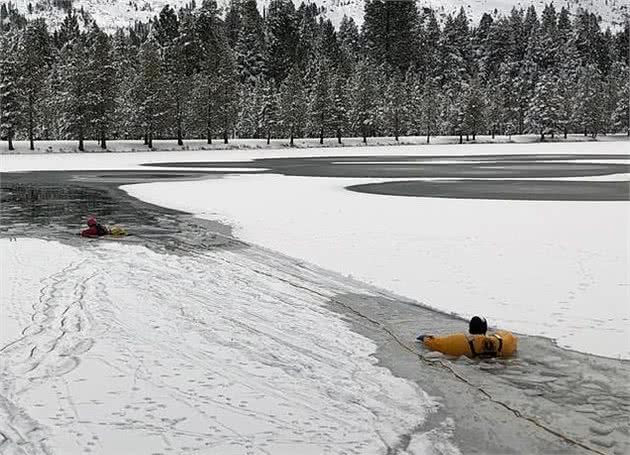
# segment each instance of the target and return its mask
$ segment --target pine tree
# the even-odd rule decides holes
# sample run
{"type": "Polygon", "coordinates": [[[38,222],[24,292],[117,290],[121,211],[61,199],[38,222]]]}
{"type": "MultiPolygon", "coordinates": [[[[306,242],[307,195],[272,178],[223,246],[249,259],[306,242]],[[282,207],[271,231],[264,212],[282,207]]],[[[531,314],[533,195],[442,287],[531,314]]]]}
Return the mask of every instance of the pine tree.
{"type": "Polygon", "coordinates": [[[240,33],[243,25],[242,21],[243,9],[242,10],[243,4],[241,0],[230,0],[230,4],[225,17],[226,37],[230,48],[234,48],[239,39],[240,33]]]}
{"type": "Polygon", "coordinates": [[[534,94],[531,100],[527,113],[526,122],[530,131],[538,133],[541,137],[541,141],[545,141],[545,136],[548,132],[553,136],[558,127],[559,119],[559,113],[562,101],[558,95],[558,82],[556,76],[550,73],[544,73],[539,79],[535,87],[534,94]]]}
{"type": "Polygon", "coordinates": [[[365,0],[365,15],[363,27],[363,34],[366,44],[367,55],[378,64],[386,64],[404,73],[409,67],[418,64],[418,50],[419,44],[416,33],[419,22],[418,14],[415,2],[396,2],[380,0],[365,0]]]}
{"type": "Polygon", "coordinates": [[[55,44],[58,49],[62,49],[66,44],[78,38],[80,34],[80,30],[77,17],[74,13],[73,10],[69,10],[62,23],[58,32],[56,36],[55,44]]]}
{"type": "Polygon", "coordinates": [[[629,137],[630,135],[630,79],[628,66],[623,63],[621,63],[618,71],[621,77],[623,83],[618,86],[618,92],[616,97],[617,101],[614,111],[612,115],[615,129],[618,131],[626,131],[629,137]]]}
{"type": "Polygon", "coordinates": [[[595,15],[584,10],[580,10],[575,20],[573,25],[576,42],[576,47],[578,55],[582,65],[597,64],[597,53],[601,51],[598,45],[598,36],[601,32],[598,18],[595,15]]]}
{"type": "Polygon", "coordinates": [[[266,18],[266,27],[265,31],[266,37],[265,69],[269,78],[274,80],[277,85],[282,82],[296,62],[296,54],[298,39],[298,22],[295,8],[291,0],[272,0],[269,5],[268,12],[266,18]]]}
{"type": "Polygon", "coordinates": [[[602,80],[600,71],[595,64],[591,64],[579,69],[576,93],[575,124],[583,128],[585,135],[589,133],[594,139],[601,130],[604,116],[604,104],[602,94],[602,80]]]}
{"type": "Polygon", "coordinates": [[[501,63],[505,64],[509,64],[520,61],[524,59],[527,45],[527,40],[530,36],[525,32],[524,13],[522,9],[517,9],[515,6],[511,11],[509,18],[509,30],[510,30],[508,43],[510,59],[501,63]]]}
{"type": "Polygon", "coordinates": [[[78,151],[84,151],[84,141],[88,132],[91,116],[89,101],[90,90],[93,85],[92,81],[86,78],[88,74],[87,67],[89,56],[83,36],[79,36],[66,44],[61,52],[60,65],[61,82],[62,91],[60,95],[63,107],[62,130],[64,134],[78,139],[78,151]]]}
{"type": "Polygon", "coordinates": [[[355,72],[351,84],[351,112],[350,117],[353,130],[361,134],[363,138],[363,142],[367,144],[367,136],[374,128],[376,121],[377,81],[376,75],[371,64],[368,60],[362,60],[357,63],[355,72]]]}
{"type": "Polygon", "coordinates": [[[486,78],[498,77],[500,64],[508,61],[512,58],[511,51],[511,34],[510,23],[507,18],[500,18],[493,22],[483,43],[480,58],[481,70],[486,78]]]}
{"type": "Polygon", "coordinates": [[[564,22],[563,16],[566,14],[561,11],[559,22],[559,42],[557,72],[557,85],[558,95],[561,101],[558,113],[558,128],[562,130],[565,140],[568,136],[568,131],[572,128],[576,103],[575,95],[577,74],[577,68],[575,64],[579,59],[575,45],[574,38],[565,35],[561,27],[564,22]]]}
{"type": "Polygon", "coordinates": [[[238,112],[238,116],[236,124],[237,137],[245,137],[258,138],[258,115],[259,109],[258,107],[259,101],[256,88],[249,85],[242,84],[240,88],[238,112]]]}
{"type": "Polygon", "coordinates": [[[309,103],[308,107],[309,123],[311,132],[318,135],[320,140],[320,144],[323,144],[324,137],[329,127],[331,118],[330,105],[330,75],[329,70],[330,62],[324,61],[318,65],[315,76],[315,80],[312,86],[309,96],[309,103]]]}
{"type": "Polygon", "coordinates": [[[314,70],[314,68],[309,68],[316,64],[317,54],[320,50],[317,43],[320,37],[320,32],[317,20],[319,12],[314,4],[306,4],[302,3],[297,11],[298,24],[297,29],[297,36],[298,40],[295,50],[295,63],[300,67],[302,71],[314,70]]]}
{"type": "Polygon", "coordinates": [[[165,113],[165,122],[170,126],[169,131],[175,131],[178,145],[183,146],[183,134],[186,108],[188,101],[191,78],[195,65],[186,52],[187,45],[190,41],[192,32],[192,19],[187,15],[183,16],[184,20],[180,21],[171,8],[167,5],[162,10],[153,32],[160,49],[162,67],[161,72],[166,83],[164,95],[169,107],[165,113]]]}
{"type": "Polygon", "coordinates": [[[468,89],[466,95],[464,111],[464,126],[466,133],[467,141],[470,133],[472,136],[472,141],[476,140],[477,131],[481,129],[484,125],[485,103],[483,98],[481,84],[478,79],[473,79],[468,89]]]}
{"type": "Polygon", "coordinates": [[[42,92],[40,107],[40,122],[42,130],[41,138],[45,140],[58,139],[62,137],[62,123],[59,113],[63,111],[63,101],[60,96],[62,89],[62,82],[57,60],[51,67],[42,92]]]}
{"type": "Polygon", "coordinates": [[[422,100],[422,105],[424,106],[421,118],[425,129],[427,140],[427,144],[430,143],[430,139],[431,135],[437,133],[439,115],[442,109],[442,98],[437,80],[433,78],[426,80],[423,87],[422,100]]]}
{"type": "Polygon", "coordinates": [[[226,53],[221,65],[217,70],[217,88],[214,101],[218,107],[216,114],[217,119],[216,123],[223,136],[224,143],[227,144],[230,134],[233,130],[237,119],[238,111],[238,105],[237,98],[238,90],[236,64],[230,53],[226,53]]]}
{"type": "Polygon", "coordinates": [[[200,71],[201,77],[197,77],[197,83],[200,84],[201,94],[197,100],[202,102],[206,124],[206,133],[208,145],[212,143],[212,138],[216,131],[221,131],[225,143],[228,139],[228,130],[232,127],[236,117],[237,103],[234,98],[237,91],[235,64],[225,36],[224,25],[219,17],[216,2],[212,0],[205,0],[197,18],[196,28],[202,54],[200,71]]]}
{"type": "Polygon", "coordinates": [[[113,39],[113,62],[116,74],[117,87],[116,94],[114,101],[114,110],[112,118],[112,136],[125,139],[141,136],[143,133],[138,126],[141,122],[138,111],[136,108],[136,73],[139,67],[138,60],[138,52],[132,46],[130,40],[126,37],[124,33],[117,33],[113,39]]]}
{"type": "Polygon", "coordinates": [[[330,124],[331,129],[335,132],[338,143],[342,144],[342,133],[346,131],[348,127],[348,119],[349,103],[347,95],[347,85],[345,77],[338,73],[332,75],[331,87],[330,124]]]}
{"type": "Polygon", "coordinates": [[[34,150],[34,133],[38,123],[38,106],[42,101],[40,97],[46,80],[52,58],[50,40],[45,21],[41,18],[30,22],[21,37],[18,52],[20,60],[19,64],[21,76],[19,83],[19,88],[25,101],[24,108],[24,113],[30,146],[30,150],[34,150]]]}
{"type": "Polygon", "coordinates": [[[437,19],[433,10],[425,8],[421,17],[420,40],[420,55],[418,59],[420,67],[423,68],[426,77],[434,79],[440,75],[440,52],[441,54],[440,44],[442,39],[441,32],[437,19]]]}
{"type": "Polygon", "coordinates": [[[500,85],[497,79],[493,78],[488,80],[487,87],[495,87],[495,89],[490,91],[486,104],[485,118],[487,127],[491,135],[492,139],[494,139],[496,134],[503,131],[503,115],[504,111],[503,106],[503,95],[500,89],[500,85]]]}
{"type": "Polygon", "coordinates": [[[135,85],[137,107],[141,123],[145,138],[145,143],[149,148],[153,148],[153,139],[162,126],[167,108],[162,95],[165,86],[162,71],[158,44],[156,39],[152,35],[141,46],[139,57],[139,67],[135,85]]]}
{"type": "Polygon", "coordinates": [[[320,21],[319,27],[319,31],[316,42],[316,51],[318,58],[322,58],[329,62],[332,67],[336,68],[340,66],[342,62],[341,49],[337,38],[337,34],[331,20],[320,21]]]}
{"type": "Polygon", "coordinates": [[[14,150],[13,140],[18,126],[20,111],[18,85],[20,72],[17,59],[17,54],[18,38],[14,33],[9,32],[5,34],[0,34],[0,138],[8,141],[8,150],[14,150]]]}
{"type": "Polygon", "coordinates": [[[296,64],[280,87],[279,102],[279,122],[283,128],[283,134],[288,135],[290,142],[290,146],[294,146],[294,136],[301,136],[304,127],[305,117],[304,107],[306,104],[306,99],[301,72],[296,64]]]}
{"type": "Polygon", "coordinates": [[[409,111],[407,91],[401,76],[395,71],[386,71],[385,74],[389,73],[393,73],[387,80],[384,93],[382,110],[384,125],[389,132],[392,133],[396,141],[399,141],[399,136],[404,129],[409,111]]]}
{"type": "Polygon", "coordinates": [[[91,116],[91,122],[93,126],[101,148],[107,149],[106,142],[113,115],[116,90],[116,71],[113,59],[113,52],[109,36],[94,25],[87,37],[89,59],[86,73],[93,85],[89,97],[91,116]]]}
{"type": "Polygon", "coordinates": [[[422,116],[424,111],[423,94],[423,73],[422,75],[412,70],[408,70],[405,76],[405,80],[404,82],[407,95],[407,115],[408,119],[407,130],[407,134],[414,135],[422,135],[424,131],[422,121],[422,116]]]}
{"type": "Polygon", "coordinates": [[[261,85],[262,92],[261,103],[261,109],[259,115],[259,128],[263,133],[266,138],[267,144],[270,144],[271,137],[274,136],[279,124],[279,116],[278,95],[273,83],[266,82],[261,85]]]}
{"type": "Polygon", "coordinates": [[[359,38],[359,32],[356,24],[353,19],[344,15],[340,24],[338,34],[339,43],[341,52],[342,66],[345,73],[348,77],[352,72],[355,64],[360,55],[361,49],[359,38]]]}
{"type": "Polygon", "coordinates": [[[241,22],[241,27],[236,46],[236,56],[240,81],[244,83],[254,84],[259,81],[264,72],[264,57],[265,53],[264,44],[264,35],[263,22],[256,5],[256,0],[244,0],[241,6],[242,17],[241,22]]]}
{"type": "Polygon", "coordinates": [[[468,23],[463,7],[457,17],[447,16],[443,32],[441,36],[440,49],[440,64],[442,80],[442,84],[450,84],[461,83],[466,84],[470,74],[470,66],[471,50],[468,23]]]}
{"type": "Polygon", "coordinates": [[[540,61],[537,62],[543,71],[551,69],[555,66],[558,61],[558,55],[560,43],[556,11],[552,3],[545,6],[542,14],[538,42],[540,46],[540,61]]]}
{"type": "Polygon", "coordinates": [[[162,10],[161,10],[157,19],[153,24],[153,33],[156,40],[160,47],[164,48],[167,47],[173,43],[179,35],[179,21],[176,13],[169,5],[165,5],[162,10]]]}

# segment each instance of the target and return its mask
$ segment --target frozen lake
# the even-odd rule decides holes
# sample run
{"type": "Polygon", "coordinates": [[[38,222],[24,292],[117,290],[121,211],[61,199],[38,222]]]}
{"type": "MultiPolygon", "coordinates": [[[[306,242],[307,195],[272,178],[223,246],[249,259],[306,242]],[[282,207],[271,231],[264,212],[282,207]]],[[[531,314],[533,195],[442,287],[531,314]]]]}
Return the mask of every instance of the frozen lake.
{"type": "Polygon", "coordinates": [[[137,450],[161,452],[283,453],[284,449],[311,453],[458,453],[458,446],[483,451],[579,452],[592,447],[623,453],[627,447],[627,363],[567,352],[538,339],[523,336],[518,358],[480,365],[462,360],[447,364],[493,397],[488,401],[412,343],[417,332],[462,330],[464,322],[418,306],[411,299],[439,310],[466,316],[483,312],[495,326],[557,339],[560,345],[617,358],[627,352],[628,203],[626,198],[628,158],[617,144],[585,145],[583,150],[507,148],[520,153],[498,156],[493,147],[476,148],[436,147],[435,157],[414,155],[414,147],[384,148],[369,156],[358,156],[357,150],[301,152],[285,151],[256,152],[63,155],[0,157],[2,171],[49,170],[38,175],[3,174],[2,263],[1,397],[0,432],[12,440],[25,433],[29,449],[66,453],[137,450]],[[95,213],[103,222],[124,224],[136,235],[121,242],[84,241],[74,236],[86,213],[95,213]],[[409,180],[430,183],[431,194],[391,195],[397,191],[348,191],[349,186],[394,184],[409,180]],[[475,194],[474,181],[499,182],[490,188],[514,199],[488,199],[487,186],[475,194]],[[469,198],[434,197],[464,188],[469,198]],[[537,423],[515,416],[513,408],[537,423]],[[311,263],[342,274],[328,273],[311,263]]]}

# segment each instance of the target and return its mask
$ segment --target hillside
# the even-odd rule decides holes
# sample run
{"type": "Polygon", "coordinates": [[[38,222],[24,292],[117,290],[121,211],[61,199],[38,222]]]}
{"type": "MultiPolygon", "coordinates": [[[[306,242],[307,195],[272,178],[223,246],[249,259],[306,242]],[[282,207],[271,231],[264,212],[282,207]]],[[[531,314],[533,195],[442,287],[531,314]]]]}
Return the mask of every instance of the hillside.
{"type": "MultiPolygon", "coordinates": [[[[71,3],[76,10],[85,12],[95,19],[99,25],[108,30],[131,24],[135,21],[146,21],[155,15],[167,4],[177,8],[191,2],[189,0],[75,0],[71,3]]],[[[473,22],[477,22],[483,13],[508,13],[515,6],[525,8],[532,4],[541,12],[547,0],[416,0],[419,7],[429,6],[442,16],[459,11],[463,7],[473,22]]],[[[582,7],[597,14],[602,18],[603,25],[613,27],[623,21],[623,14],[628,12],[627,0],[566,0],[554,3],[557,9],[566,6],[572,13],[582,7]]],[[[29,17],[45,17],[53,28],[57,26],[65,15],[63,9],[53,6],[70,0],[14,0],[10,3],[17,4],[18,9],[29,17]]],[[[315,0],[314,2],[323,8],[325,16],[330,18],[337,26],[345,14],[352,17],[360,24],[363,20],[363,0],[315,0]]],[[[259,7],[263,10],[270,0],[259,0],[259,7]]],[[[226,8],[230,0],[218,0],[226,8]]],[[[294,0],[295,4],[300,4],[302,0],[294,0]]],[[[198,5],[203,0],[197,0],[198,5]]]]}

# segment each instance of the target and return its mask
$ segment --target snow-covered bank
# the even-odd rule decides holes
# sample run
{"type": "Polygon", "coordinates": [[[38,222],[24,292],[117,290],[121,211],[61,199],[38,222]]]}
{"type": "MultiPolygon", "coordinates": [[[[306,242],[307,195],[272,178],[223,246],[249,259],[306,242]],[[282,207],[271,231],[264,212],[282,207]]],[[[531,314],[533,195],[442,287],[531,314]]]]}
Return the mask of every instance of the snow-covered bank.
{"type": "MultiPolygon", "coordinates": [[[[35,150],[31,151],[29,141],[14,141],[15,150],[9,152],[7,142],[0,142],[0,154],[50,154],[65,153],[80,154],[107,153],[139,153],[146,152],[150,153],[170,151],[180,152],[200,150],[211,151],[222,151],[253,150],[264,151],[282,150],[289,153],[298,149],[328,149],[328,153],[346,153],[341,150],[349,148],[358,148],[365,154],[372,153],[373,147],[386,146],[420,146],[425,150],[435,145],[454,145],[459,148],[465,148],[469,146],[499,144],[507,145],[540,143],[540,135],[500,136],[495,137],[480,135],[473,141],[459,145],[459,136],[447,136],[431,137],[431,144],[426,144],[426,136],[404,136],[397,141],[392,137],[370,137],[365,145],[361,138],[353,137],[343,138],[343,143],[339,145],[336,138],[326,138],[321,145],[318,138],[308,138],[296,139],[293,147],[290,147],[288,139],[272,139],[268,145],[265,139],[233,139],[227,144],[217,140],[211,145],[202,139],[186,140],[183,146],[177,145],[177,140],[155,140],[153,149],[150,149],[140,141],[121,140],[109,141],[107,151],[102,150],[96,141],[85,141],[85,152],[78,151],[78,141],[35,141],[35,150]],[[329,151],[333,148],[334,152],[329,151]]],[[[570,134],[567,139],[560,137],[548,141],[544,144],[555,146],[562,143],[580,143],[589,144],[615,142],[629,142],[630,138],[622,133],[605,136],[598,136],[596,140],[581,134],[570,134]]]]}
{"type": "Polygon", "coordinates": [[[253,176],[233,176],[220,180],[132,185],[123,187],[130,194],[148,202],[193,213],[208,219],[217,219],[235,226],[238,237],[416,299],[435,308],[465,316],[484,313],[495,325],[524,333],[556,338],[561,346],[604,356],[630,358],[630,208],[628,202],[505,201],[409,198],[351,193],[343,188],[348,185],[378,181],[374,179],[333,179],[257,175],[253,176]]]}
{"type": "Polygon", "coordinates": [[[214,251],[181,256],[158,254],[140,246],[95,241],[84,243],[80,248],[34,239],[19,238],[15,241],[1,240],[0,428],[7,440],[1,445],[11,453],[115,453],[119,454],[182,453],[382,453],[403,443],[401,436],[420,429],[407,453],[423,453],[436,440],[442,453],[459,453],[448,441],[447,431],[439,438],[434,430],[422,437],[421,424],[437,404],[410,382],[395,377],[386,369],[375,365],[373,342],[351,331],[338,315],[325,307],[338,285],[333,278],[315,285],[305,270],[303,282],[285,265],[235,251],[214,251]]]}

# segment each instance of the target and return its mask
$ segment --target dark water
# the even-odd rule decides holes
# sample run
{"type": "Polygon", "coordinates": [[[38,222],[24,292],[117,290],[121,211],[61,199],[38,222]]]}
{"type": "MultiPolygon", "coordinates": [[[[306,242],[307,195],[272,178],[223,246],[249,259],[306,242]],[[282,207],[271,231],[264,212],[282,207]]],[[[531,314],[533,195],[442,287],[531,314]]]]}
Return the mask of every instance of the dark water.
{"type": "Polygon", "coordinates": [[[413,197],[428,197],[470,199],[534,200],[546,201],[624,201],[630,199],[630,182],[623,181],[601,182],[545,180],[476,180],[464,179],[451,181],[431,182],[416,180],[389,182],[348,186],[347,190],[366,193],[413,197]]]}
{"type": "Polygon", "coordinates": [[[87,216],[95,216],[98,221],[106,225],[120,225],[126,228],[131,235],[121,241],[143,244],[155,250],[188,251],[196,248],[237,246],[239,242],[229,238],[231,231],[228,226],[197,219],[182,213],[145,203],[130,197],[117,187],[122,184],[141,183],[165,179],[191,179],[205,176],[198,173],[131,173],[124,171],[106,174],[83,172],[43,172],[2,174],[0,181],[0,237],[27,236],[73,242],[80,241],[77,234],[86,227],[87,216]]]}
{"type": "Polygon", "coordinates": [[[441,181],[414,180],[350,186],[351,191],[400,196],[482,199],[590,201],[609,201],[630,200],[630,184],[626,181],[579,182],[548,179],[557,178],[603,176],[630,172],[630,164],[605,163],[612,160],[630,159],[630,155],[514,155],[484,156],[459,157],[445,156],[418,157],[398,156],[283,158],[258,159],[251,161],[176,163],[161,163],[161,166],[176,168],[180,167],[245,168],[262,173],[269,173],[296,176],[359,178],[383,178],[452,179],[441,181]],[[492,179],[514,179],[506,182],[492,179]],[[450,163],[439,163],[446,159],[450,163]]]}

